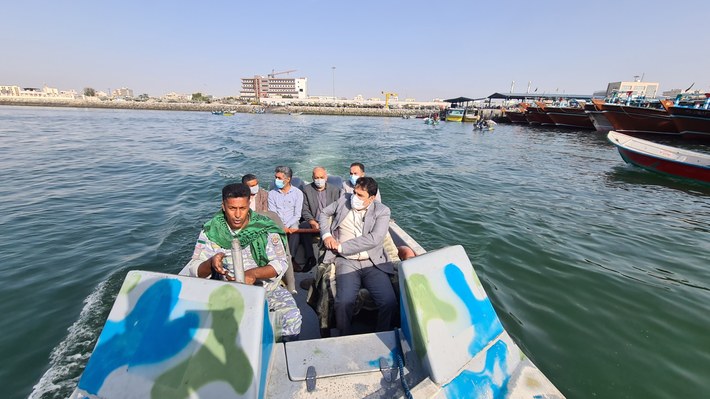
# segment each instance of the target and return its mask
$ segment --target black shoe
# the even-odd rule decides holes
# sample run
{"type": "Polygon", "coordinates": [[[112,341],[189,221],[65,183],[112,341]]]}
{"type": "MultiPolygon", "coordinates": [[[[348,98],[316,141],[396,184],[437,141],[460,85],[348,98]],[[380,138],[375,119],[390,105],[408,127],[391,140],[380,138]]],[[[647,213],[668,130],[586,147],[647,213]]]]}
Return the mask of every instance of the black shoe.
{"type": "Polygon", "coordinates": [[[311,270],[316,264],[316,259],[313,257],[309,257],[301,271],[303,272],[307,272],[311,270]]]}

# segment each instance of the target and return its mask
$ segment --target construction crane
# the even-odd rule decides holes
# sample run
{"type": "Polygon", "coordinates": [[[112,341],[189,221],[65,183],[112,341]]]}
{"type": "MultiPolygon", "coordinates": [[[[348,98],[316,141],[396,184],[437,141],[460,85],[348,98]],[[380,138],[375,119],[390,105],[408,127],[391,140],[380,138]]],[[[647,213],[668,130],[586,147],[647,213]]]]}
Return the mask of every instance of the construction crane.
{"type": "Polygon", "coordinates": [[[269,78],[273,78],[277,75],[286,74],[297,71],[295,70],[290,70],[279,72],[274,72],[273,68],[272,70],[272,73],[267,75],[269,78]]]}
{"type": "Polygon", "coordinates": [[[396,93],[386,92],[382,91],[382,94],[385,95],[386,102],[384,107],[385,109],[389,109],[389,101],[390,97],[395,97],[399,95],[396,93]]]}

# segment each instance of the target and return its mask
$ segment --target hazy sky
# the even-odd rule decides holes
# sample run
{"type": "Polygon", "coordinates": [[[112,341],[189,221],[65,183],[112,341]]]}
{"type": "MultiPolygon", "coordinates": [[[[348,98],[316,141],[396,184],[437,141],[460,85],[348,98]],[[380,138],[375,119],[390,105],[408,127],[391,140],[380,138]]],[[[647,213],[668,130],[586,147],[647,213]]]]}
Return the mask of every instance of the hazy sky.
{"type": "Polygon", "coordinates": [[[710,14],[710,0],[674,1],[545,1],[332,1],[316,0],[294,1],[59,1],[3,1],[0,29],[0,84],[82,90],[86,86],[105,91],[125,87],[157,97],[171,91],[188,94],[198,92],[220,97],[239,94],[241,78],[294,69],[287,77],[308,77],[309,95],[332,95],[334,87],[337,97],[382,97],[381,91],[397,92],[401,98],[415,98],[422,101],[460,96],[483,97],[495,92],[509,92],[512,80],[516,91],[524,93],[530,80],[532,90],[549,93],[587,94],[604,89],[609,81],[632,80],[635,75],[643,75],[645,81],[660,82],[661,91],[694,85],[694,89],[710,91],[710,36],[706,32],[710,14]]]}

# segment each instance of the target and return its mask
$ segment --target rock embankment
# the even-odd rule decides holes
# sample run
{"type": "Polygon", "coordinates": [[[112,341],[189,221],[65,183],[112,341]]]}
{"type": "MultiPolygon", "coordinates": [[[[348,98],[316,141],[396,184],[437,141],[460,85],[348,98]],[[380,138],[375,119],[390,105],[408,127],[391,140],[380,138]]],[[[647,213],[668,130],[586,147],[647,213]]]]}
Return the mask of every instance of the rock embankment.
{"type": "Polygon", "coordinates": [[[419,114],[427,114],[436,110],[389,109],[375,108],[341,107],[327,106],[284,106],[266,107],[259,105],[253,105],[214,103],[184,103],[162,102],[113,101],[49,98],[34,98],[0,97],[0,105],[35,106],[117,109],[150,110],[185,111],[202,111],[206,112],[217,111],[230,111],[240,113],[251,113],[263,110],[267,113],[278,113],[282,114],[297,113],[320,115],[373,116],[396,117],[409,116],[419,114]]]}

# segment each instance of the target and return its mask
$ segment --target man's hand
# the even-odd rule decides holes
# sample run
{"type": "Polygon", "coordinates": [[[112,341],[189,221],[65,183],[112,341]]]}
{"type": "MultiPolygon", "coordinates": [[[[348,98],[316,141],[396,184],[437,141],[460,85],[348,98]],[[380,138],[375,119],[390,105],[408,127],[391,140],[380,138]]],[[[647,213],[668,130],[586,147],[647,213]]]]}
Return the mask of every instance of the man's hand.
{"type": "Polygon", "coordinates": [[[254,272],[257,269],[249,269],[251,270],[246,270],[244,274],[244,280],[245,278],[244,284],[248,285],[252,285],[255,283],[256,279],[254,272]]]}
{"type": "Polygon", "coordinates": [[[290,234],[297,230],[296,228],[284,228],[284,231],[288,234],[290,234]]]}
{"type": "Polygon", "coordinates": [[[317,221],[313,220],[310,220],[309,223],[311,227],[311,228],[320,230],[320,227],[317,221]]]}
{"type": "Polygon", "coordinates": [[[219,274],[223,275],[229,281],[234,281],[236,277],[228,275],[228,270],[223,267],[223,263],[224,253],[216,253],[211,259],[211,266],[214,271],[219,274]]]}
{"type": "Polygon", "coordinates": [[[331,236],[329,236],[323,240],[324,244],[327,249],[333,250],[337,250],[337,249],[339,245],[338,241],[331,236]]]}

